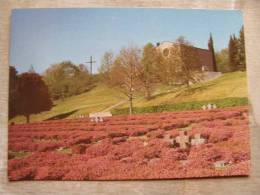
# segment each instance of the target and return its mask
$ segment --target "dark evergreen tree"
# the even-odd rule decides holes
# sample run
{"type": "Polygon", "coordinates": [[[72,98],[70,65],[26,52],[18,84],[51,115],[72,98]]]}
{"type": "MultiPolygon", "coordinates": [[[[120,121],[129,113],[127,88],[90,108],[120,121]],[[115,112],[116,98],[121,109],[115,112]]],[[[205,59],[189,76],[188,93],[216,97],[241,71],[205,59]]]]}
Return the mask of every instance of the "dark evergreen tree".
{"type": "Polygon", "coordinates": [[[217,68],[216,59],[215,55],[214,44],[212,36],[212,34],[210,34],[210,37],[208,43],[208,48],[211,53],[212,53],[213,67],[213,71],[217,72],[218,71],[217,68]]]}
{"type": "Polygon", "coordinates": [[[234,71],[234,66],[233,65],[234,63],[233,59],[234,59],[233,55],[234,57],[234,43],[233,38],[234,37],[230,36],[228,48],[229,52],[229,59],[230,71],[234,71]]]}
{"type": "Polygon", "coordinates": [[[231,69],[231,71],[236,71],[240,70],[241,71],[245,71],[246,69],[246,64],[245,49],[244,32],[244,28],[242,27],[240,31],[238,39],[235,35],[233,35],[230,37],[229,46],[229,58],[231,69]]]}
{"type": "Polygon", "coordinates": [[[229,59],[230,67],[230,71],[234,71],[238,70],[237,65],[238,67],[238,40],[235,35],[231,35],[233,36],[230,36],[229,45],[229,59]]]}
{"type": "Polygon", "coordinates": [[[235,59],[234,57],[235,63],[235,69],[236,71],[240,70],[239,66],[240,62],[240,56],[239,58],[240,50],[240,42],[239,38],[237,38],[234,34],[233,37],[235,48],[235,57],[234,55],[235,59]]]}
{"type": "Polygon", "coordinates": [[[244,31],[244,27],[242,25],[242,27],[239,34],[239,62],[238,66],[239,70],[245,71],[246,69],[246,62],[245,47],[244,31]]]}

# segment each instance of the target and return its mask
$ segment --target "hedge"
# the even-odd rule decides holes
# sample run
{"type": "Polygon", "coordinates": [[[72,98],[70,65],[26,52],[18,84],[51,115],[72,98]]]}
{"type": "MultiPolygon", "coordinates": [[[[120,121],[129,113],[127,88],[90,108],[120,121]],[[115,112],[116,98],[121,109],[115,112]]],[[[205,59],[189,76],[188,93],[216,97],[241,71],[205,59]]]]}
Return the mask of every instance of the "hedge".
{"type": "MultiPolygon", "coordinates": [[[[244,97],[229,97],[231,98],[218,99],[214,100],[200,101],[187,102],[172,104],[164,104],[155,106],[143,107],[135,107],[133,108],[133,112],[134,114],[143,113],[153,113],[167,111],[177,111],[192,110],[201,109],[203,105],[211,104],[215,104],[218,108],[224,108],[228,107],[239,106],[248,105],[248,98],[244,97]]],[[[129,108],[123,108],[119,109],[116,109],[112,110],[112,114],[115,115],[124,115],[129,113],[129,108]]]]}

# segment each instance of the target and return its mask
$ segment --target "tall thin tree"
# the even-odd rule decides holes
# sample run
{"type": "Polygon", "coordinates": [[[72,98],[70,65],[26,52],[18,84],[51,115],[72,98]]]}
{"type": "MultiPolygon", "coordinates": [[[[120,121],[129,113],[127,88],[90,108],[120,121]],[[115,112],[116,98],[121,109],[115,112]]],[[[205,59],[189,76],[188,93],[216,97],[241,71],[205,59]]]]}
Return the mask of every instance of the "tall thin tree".
{"type": "Polygon", "coordinates": [[[142,58],[140,66],[138,67],[140,83],[142,86],[145,92],[145,96],[147,100],[151,99],[151,95],[156,79],[155,72],[158,61],[157,58],[157,52],[155,47],[150,43],[149,43],[144,46],[142,58]]]}
{"type": "Polygon", "coordinates": [[[213,67],[213,71],[217,72],[218,71],[216,61],[215,52],[214,48],[214,44],[211,32],[210,35],[210,37],[208,43],[208,48],[212,55],[213,67]]]}
{"type": "Polygon", "coordinates": [[[230,36],[229,45],[229,59],[230,69],[231,71],[235,71],[237,70],[237,66],[236,68],[237,65],[236,62],[237,64],[236,57],[237,59],[237,54],[236,39],[234,35],[232,35],[230,36]]]}
{"type": "Polygon", "coordinates": [[[110,72],[111,78],[111,84],[115,87],[128,98],[129,104],[129,114],[131,115],[133,112],[133,100],[135,92],[139,90],[140,89],[140,85],[138,73],[138,70],[137,70],[140,65],[141,57],[141,53],[139,49],[135,47],[131,47],[123,48],[121,49],[120,53],[116,58],[110,72]]]}
{"type": "Polygon", "coordinates": [[[238,65],[240,70],[245,71],[246,69],[246,62],[245,47],[244,29],[243,25],[239,33],[239,65],[238,65]]]}

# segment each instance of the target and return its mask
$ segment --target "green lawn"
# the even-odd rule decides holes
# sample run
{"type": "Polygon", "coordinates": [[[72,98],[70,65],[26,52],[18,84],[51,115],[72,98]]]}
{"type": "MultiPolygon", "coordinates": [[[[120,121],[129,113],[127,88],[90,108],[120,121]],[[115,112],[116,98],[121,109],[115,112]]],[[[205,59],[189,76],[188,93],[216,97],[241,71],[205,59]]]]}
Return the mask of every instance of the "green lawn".
{"type": "MultiPolygon", "coordinates": [[[[175,104],[183,102],[192,102],[210,100],[214,100],[232,97],[247,97],[247,93],[246,72],[234,72],[232,73],[227,73],[220,77],[214,80],[200,84],[193,85],[188,89],[183,87],[157,86],[153,94],[153,98],[148,101],[140,93],[134,100],[134,107],[142,107],[157,106],[163,104],[175,104]]],[[[87,114],[90,112],[94,112],[101,111],[125,99],[126,99],[123,95],[115,90],[110,88],[103,84],[99,84],[90,91],[79,95],[67,98],[63,100],[55,101],[55,106],[49,111],[34,115],[31,116],[31,121],[39,121],[64,114],[70,117],[80,114],[87,114]]],[[[11,120],[17,123],[24,123],[26,119],[22,116],[18,116],[11,120]]],[[[124,104],[118,108],[126,108],[129,104],[124,104]]]]}
{"type": "MultiPolygon", "coordinates": [[[[224,74],[220,77],[214,80],[206,82],[201,84],[197,84],[193,85],[188,89],[184,87],[172,89],[168,87],[160,87],[155,90],[154,94],[154,98],[148,101],[142,96],[137,97],[134,101],[134,107],[141,107],[154,106],[162,104],[171,104],[183,102],[187,102],[222,99],[229,97],[247,97],[247,89],[246,72],[234,72],[232,73],[228,73],[224,74]],[[164,89],[164,91],[161,90],[164,89]]],[[[127,105],[121,106],[126,107],[127,105]]]]}
{"type": "MultiPolygon", "coordinates": [[[[79,95],[67,98],[63,100],[59,100],[54,102],[55,106],[49,111],[43,112],[39,114],[32,115],[31,118],[31,122],[38,121],[40,121],[63,114],[70,113],[74,113],[68,117],[73,117],[76,115],[83,114],[87,114],[90,112],[96,112],[101,111],[106,108],[114,104],[115,104],[124,99],[124,97],[116,91],[105,86],[106,85],[99,84],[94,88],[90,91],[79,95]]],[[[11,122],[13,121],[16,123],[25,123],[25,117],[21,116],[18,116],[11,120],[11,122]]]]}

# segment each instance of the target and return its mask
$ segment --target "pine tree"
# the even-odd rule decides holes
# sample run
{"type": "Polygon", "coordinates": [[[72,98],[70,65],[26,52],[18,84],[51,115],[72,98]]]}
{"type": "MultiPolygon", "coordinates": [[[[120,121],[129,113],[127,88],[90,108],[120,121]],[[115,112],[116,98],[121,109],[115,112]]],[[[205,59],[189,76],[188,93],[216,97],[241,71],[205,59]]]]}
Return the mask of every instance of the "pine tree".
{"type": "Polygon", "coordinates": [[[211,32],[210,35],[210,37],[208,42],[208,46],[209,50],[210,51],[212,55],[213,65],[213,71],[217,72],[218,70],[217,69],[216,58],[215,57],[214,44],[211,32]]]}
{"type": "Polygon", "coordinates": [[[235,71],[238,70],[238,64],[239,60],[238,55],[238,40],[235,35],[231,35],[230,37],[229,44],[229,57],[230,69],[231,71],[235,71]]]}
{"type": "Polygon", "coordinates": [[[246,69],[246,63],[245,48],[244,30],[244,29],[243,25],[242,27],[239,34],[239,63],[238,67],[239,65],[239,70],[245,71],[246,69]]]}
{"type": "Polygon", "coordinates": [[[229,43],[229,58],[230,70],[233,71],[235,70],[235,67],[234,62],[235,64],[234,59],[234,53],[235,55],[234,49],[235,51],[234,45],[234,41],[232,36],[230,36],[229,43]]]}
{"type": "Polygon", "coordinates": [[[235,65],[235,69],[236,71],[240,70],[239,66],[240,62],[240,56],[239,58],[240,52],[240,42],[239,38],[237,38],[234,34],[233,36],[234,43],[235,49],[235,53],[234,57],[235,65]]]}

